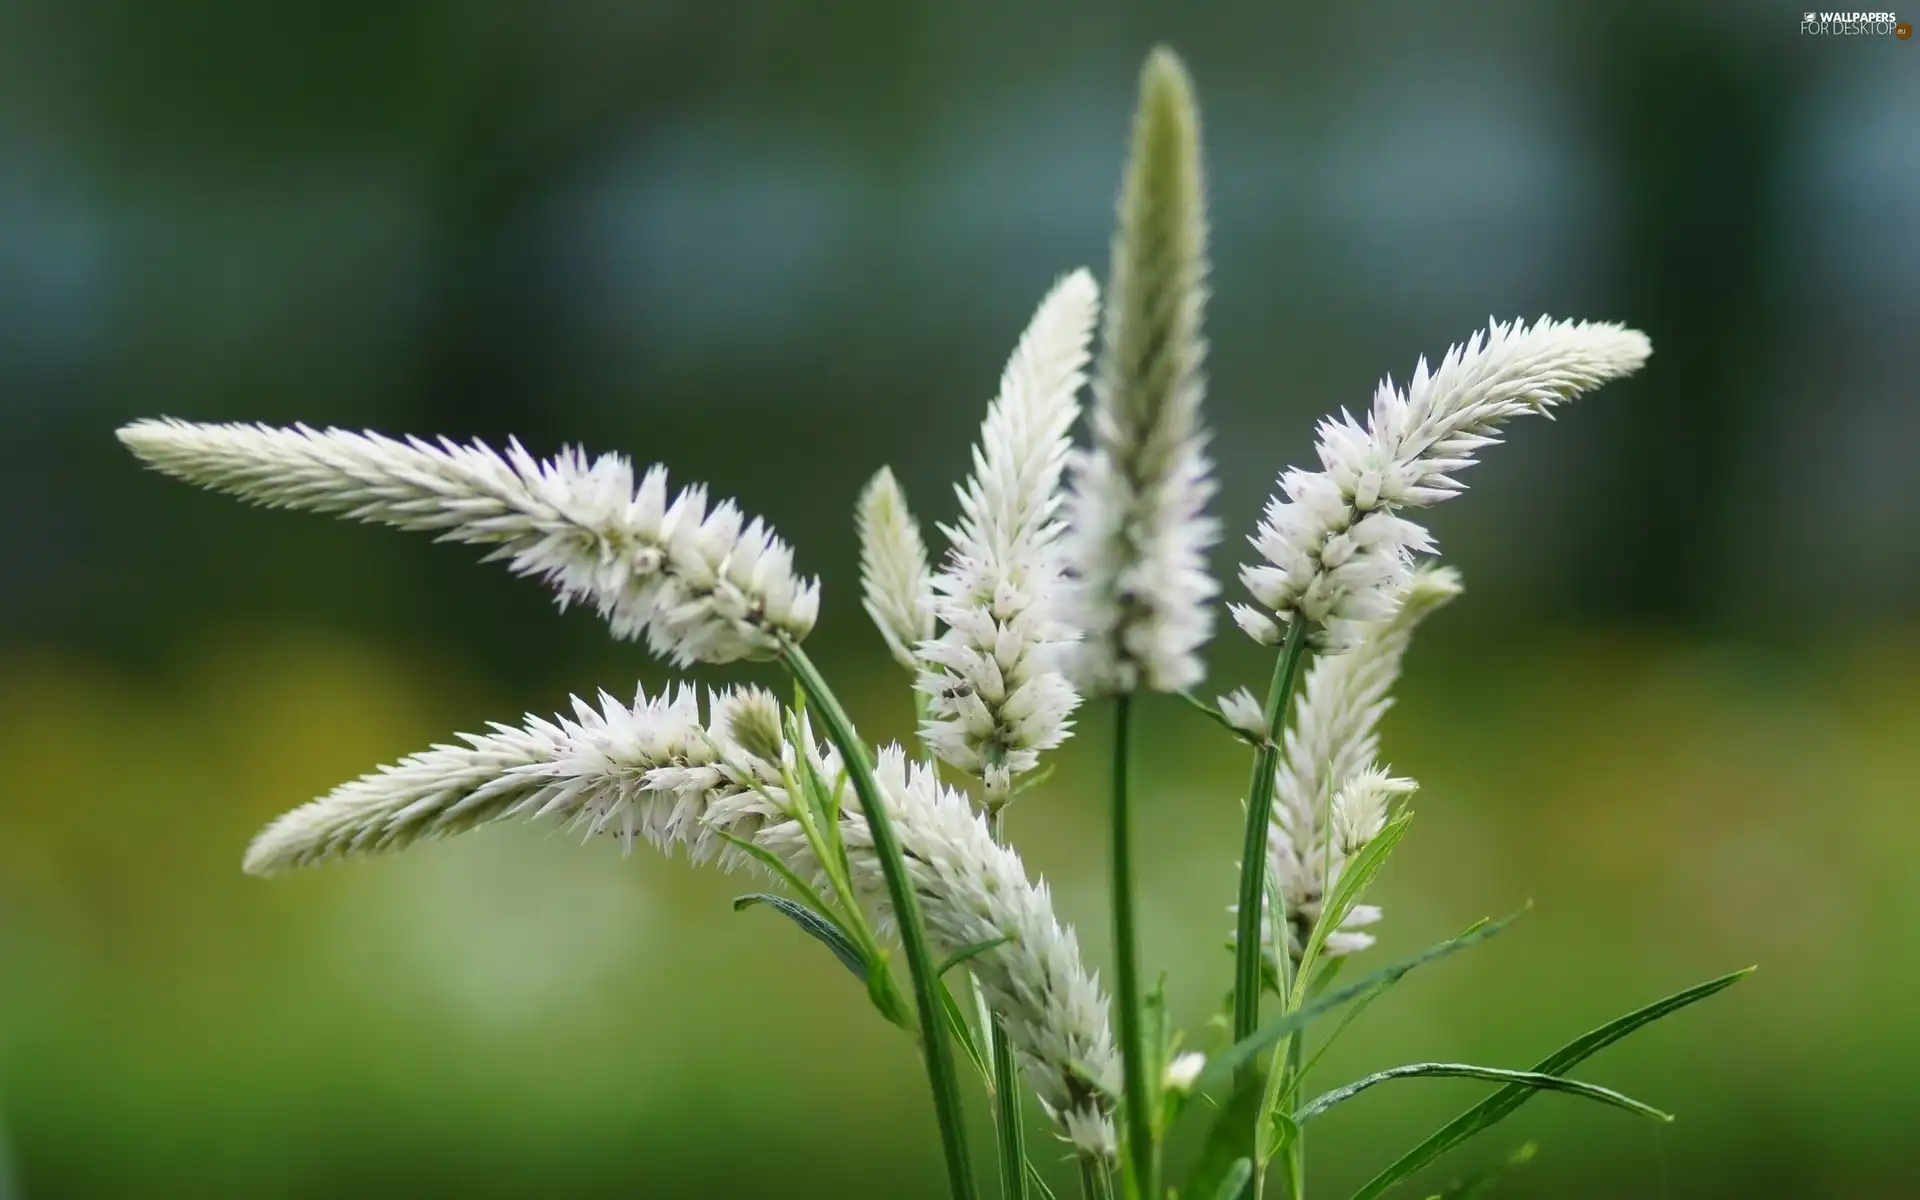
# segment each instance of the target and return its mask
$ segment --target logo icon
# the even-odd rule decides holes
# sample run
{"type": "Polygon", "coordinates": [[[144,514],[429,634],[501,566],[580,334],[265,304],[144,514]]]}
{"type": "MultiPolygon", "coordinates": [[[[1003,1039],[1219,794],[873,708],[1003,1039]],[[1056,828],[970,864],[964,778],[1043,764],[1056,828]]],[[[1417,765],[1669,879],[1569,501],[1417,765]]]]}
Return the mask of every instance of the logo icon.
{"type": "Polygon", "coordinates": [[[1895,36],[1904,41],[1909,40],[1914,29],[1910,23],[1899,23],[1894,28],[1895,36]]]}

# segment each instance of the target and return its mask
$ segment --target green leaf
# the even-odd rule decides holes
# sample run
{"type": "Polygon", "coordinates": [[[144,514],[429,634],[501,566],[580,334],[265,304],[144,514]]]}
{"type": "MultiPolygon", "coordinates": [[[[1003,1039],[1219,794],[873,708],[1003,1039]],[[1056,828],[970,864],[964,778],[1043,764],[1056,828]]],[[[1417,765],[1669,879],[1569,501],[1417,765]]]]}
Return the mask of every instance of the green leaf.
{"type": "MultiPolygon", "coordinates": [[[[823,913],[831,911],[830,907],[814,887],[802,879],[777,857],[764,848],[715,826],[712,831],[728,843],[766,867],[801,896],[805,902],[817,911],[823,913]]],[[[748,906],[736,900],[735,912],[748,906]]]]}
{"type": "MultiPolygon", "coordinates": [[[[1255,1147],[1255,1158],[1263,1168],[1278,1154],[1295,1144],[1299,1133],[1299,1124],[1288,1114],[1273,1107],[1270,1099],[1256,1130],[1255,1147]]],[[[1274,1090],[1270,1083],[1269,1092],[1274,1090]]]]}
{"type": "Polygon", "coordinates": [[[1673,1121],[1670,1114],[1613,1090],[1551,1074],[1486,1067],[1471,1064],[1428,1062],[1407,1065],[1380,1071],[1324,1093],[1301,1108],[1293,1115],[1297,1123],[1304,1124],[1328,1110],[1379,1084],[1402,1078],[1469,1078],[1497,1082],[1528,1089],[1565,1092],[1664,1122],[1673,1121]]]}
{"type": "MultiPolygon", "coordinates": [[[[1333,1030],[1323,1038],[1302,1067],[1300,1073],[1303,1077],[1310,1074],[1330,1047],[1375,1001],[1398,981],[1397,977],[1380,983],[1361,996],[1343,1012],[1333,1030]]],[[[1329,967],[1335,967],[1348,960],[1346,956],[1331,961],[1329,967]]],[[[1331,973],[1322,971],[1322,978],[1331,973]]]]}
{"type": "Polygon", "coordinates": [[[1050,764],[1026,776],[1012,790],[1010,795],[1016,796],[1044,785],[1053,775],[1055,768],[1055,764],[1050,764]]]}
{"type": "Polygon", "coordinates": [[[970,944],[949,957],[936,968],[936,974],[943,976],[955,967],[980,954],[1010,941],[1009,937],[1003,935],[995,938],[970,944]]]}
{"type": "Polygon", "coordinates": [[[1029,1185],[1041,1200],[1059,1200],[1056,1192],[1050,1187],[1030,1160],[1026,1160],[1024,1164],[1026,1177],[1029,1185]]]}
{"type": "Polygon", "coordinates": [[[779,911],[805,932],[827,946],[847,969],[865,984],[869,979],[869,966],[856,945],[835,922],[813,909],[784,897],[766,893],[754,893],[736,897],[732,904],[736,913],[757,904],[763,904],[779,911]]]}
{"type": "Polygon", "coordinates": [[[954,997],[943,981],[940,986],[940,999],[947,1026],[962,1050],[991,1088],[992,1082],[992,1072],[980,1049],[972,1028],[954,997]]]}
{"type": "MultiPolygon", "coordinates": [[[[1534,1089],[1511,1084],[1466,1111],[1394,1162],[1355,1193],[1353,1200],[1372,1200],[1461,1143],[1506,1117],[1534,1094],[1534,1089]]],[[[1755,969],[1750,967],[1684,990],[1628,1014],[1570,1042],[1534,1066],[1534,1073],[1560,1075],[1601,1049],[1651,1023],[1713,995],[1740,981],[1755,969]]]]}
{"type": "MultiPolygon", "coordinates": [[[[1208,1131],[1199,1156],[1181,1192],[1182,1196],[1205,1197],[1232,1200],[1240,1193],[1228,1189],[1239,1162],[1252,1160],[1255,1129],[1265,1088],[1265,1079],[1256,1073],[1247,1073],[1226,1104],[1221,1107],[1208,1131]]],[[[1250,1170],[1239,1185],[1244,1190],[1250,1170]]]]}
{"type": "Polygon", "coordinates": [[[1520,1146],[1506,1160],[1478,1168],[1442,1192],[1427,1198],[1427,1200],[1478,1200],[1488,1194],[1497,1183],[1516,1168],[1530,1162],[1537,1154],[1537,1144],[1529,1140],[1520,1146]]]}
{"type": "MultiPolygon", "coordinates": [[[[1301,975],[1306,975],[1318,961],[1328,936],[1344,922],[1407,830],[1413,814],[1405,810],[1392,818],[1355,856],[1341,874],[1310,935],[1301,957],[1301,975]]],[[[1296,993],[1304,991],[1296,981],[1296,993]]]]}
{"type": "Polygon", "coordinates": [[[1320,995],[1294,1011],[1276,1019],[1213,1058],[1196,1082],[1195,1092],[1217,1089],[1249,1062],[1280,1039],[1305,1026],[1323,1013],[1384,984],[1393,982],[1415,969],[1494,936],[1506,928],[1523,913],[1524,909],[1497,921],[1479,921],[1460,935],[1437,944],[1414,956],[1370,973],[1351,984],[1320,995]]]}
{"type": "Polygon", "coordinates": [[[1213,1194],[1213,1200],[1236,1200],[1243,1193],[1253,1174],[1253,1164],[1251,1159],[1243,1157],[1234,1161],[1220,1185],[1213,1194]]]}

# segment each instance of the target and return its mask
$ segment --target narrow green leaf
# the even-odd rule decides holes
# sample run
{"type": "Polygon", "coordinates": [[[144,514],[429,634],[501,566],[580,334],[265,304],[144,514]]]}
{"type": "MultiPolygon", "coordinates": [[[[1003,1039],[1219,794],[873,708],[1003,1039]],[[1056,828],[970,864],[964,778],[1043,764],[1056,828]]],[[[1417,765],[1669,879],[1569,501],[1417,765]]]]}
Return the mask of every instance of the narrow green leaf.
{"type": "MultiPolygon", "coordinates": [[[[1302,1076],[1310,1074],[1333,1043],[1383,994],[1397,982],[1397,978],[1382,982],[1361,996],[1343,1012],[1333,1030],[1323,1038],[1302,1067],[1300,1072],[1302,1076]]],[[[1332,960],[1331,967],[1348,960],[1344,957],[1332,960]]]]}
{"type": "Polygon", "coordinates": [[[1529,1140],[1520,1146],[1506,1160],[1478,1168],[1440,1193],[1430,1196],[1426,1200],[1476,1200],[1487,1195],[1497,1183],[1516,1168],[1530,1162],[1537,1154],[1537,1144],[1529,1140]]]}
{"type": "Polygon", "coordinates": [[[992,1075],[990,1067],[981,1051],[971,1026],[950,990],[942,983],[940,989],[940,999],[947,1026],[969,1061],[973,1064],[991,1089],[992,1075]]]}
{"type": "MultiPolygon", "coordinates": [[[[1394,1162],[1355,1193],[1353,1200],[1372,1200],[1461,1143],[1506,1117],[1534,1094],[1534,1089],[1511,1084],[1466,1111],[1394,1162]]],[[[1601,1049],[1651,1023],[1713,995],[1740,981],[1755,969],[1750,967],[1691,987],[1626,1015],[1570,1042],[1534,1066],[1534,1073],[1560,1075],[1601,1049]]]]}
{"type": "MultiPolygon", "coordinates": [[[[1311,933],[1301,956],[1301,975],[1305,976],[1318,962],[1327,939],[1347,918],[1406,832],[1413,814],[1405,810],[1392,818],[1355,856],[1341,874],[1311,933]]],[[[1304,991],[1296,980],[1296,992],[1304,991]]]]}
{"type": "MultiPolygon", "coordinates": [[[[1238,1163],[1253,1158],[1255,1128],[1266,1082],[1258,1073],[1250,1072],[1241,1079],[1232,1096],[1220,1109],[1208,1131],[1199,1156],[1181,1192],[1183,1196],[1216,1198],[1234,1200],[1240,1193],[1226,1189],[1238,1163]]],[[[1243,1178],[1240,1185],[1243,1191],[1247,1180],[1243,1178]]]]}
{"type": "Polygon", "coordinates": [[[936,969],[937,975],[944,976],[955,967],[980,954],[1010,941],[1009,937],[1003,935],[992,939],[970,944],[947,958],[936,969]]]}
{"type": "Polygon", "coordinates": [[[1024,777],[1012,790],[1011,795],[1016,796],[1044,785],[1052,777],[1056,765],[1050,764],[1024,777]]]}
{"type": "Polygon", "coordinates": [[[876,948],[874,966],[867,978],[869,997],[876,1009],[890,1022],[903,1029],[912,1030],[916,1027],[915,1017],[909,1012],[890,967],[886,950],[876,948]]]}
{"type": "Polygon", "coordinates": [[[1196,1084],[1195,1092],[1218,1089],[1233,1074],[1280,1039],[1305,1026],[1323,1013],[1383,984],[1395,981],[1418,967],[1447,956],[1499,934],[1523,913],[1524,909],[1497,921],[1480,921],[1457,937],[1437,944],[1414,956],[1375,971],[1348,985],[1322,994],[1294,1011],[1276,1019],[1211,1059],[1196,1084]]]}
{"type": "Polygon", "coordinates": [[[736,913],[757,904],[763,904],[782,913],[801,929],[828,947],[846,968],[865,984],[869,978],[869,966],[852,940],[829,918],[811,908],[786,898],[768,893],[754,893],[737,897],[732,904],[736,913]]]}
{"type": "Polygon", "coordinates": [[[1253,1174],[1253,1164],[1251,1159],[1243,1157],[1234,1161],[1227,1174],[1213,1194],[1213,1200],[1236,1200],[1243,1193],[1253,1174]]]}
{"type": "Polygon", "coordinates": [[[1025,1160],[1025,1172],[1029,1185],[1041,1200],[1059,1200],[1056,1192],[1049,1186],[1031,1161],[1025,1160]]]}
{"type": "MultiPolygon", "coordinates": [[[[754,859],[795,890],[809,906],[820,912],[830,912],[830,907],[812,885],[803,880],[782,861],[768,850],[718,827],[714,827],[713,832],[726,842],[754,859]]],[[[747,906],[736,900],[735,912],[747,906]]]]}
{"type": "Polygon", "coordinates": [[[1293,1114],[1297,1123],[1304,1124],[1328,1110],[1379,1084],[1402,1078],[1467,1078],[1491,1081],[1534,1090],[1556,1091],[1579,1096],[1664,1122],[1673,1121],[1670,1114],[1608,1088],[1569,1079],[1557,1075],[1480,1066],[1472,1064],[1428,1062],[1407,1065],[1380,1071],[1323,1093],[1293,1114]]]}

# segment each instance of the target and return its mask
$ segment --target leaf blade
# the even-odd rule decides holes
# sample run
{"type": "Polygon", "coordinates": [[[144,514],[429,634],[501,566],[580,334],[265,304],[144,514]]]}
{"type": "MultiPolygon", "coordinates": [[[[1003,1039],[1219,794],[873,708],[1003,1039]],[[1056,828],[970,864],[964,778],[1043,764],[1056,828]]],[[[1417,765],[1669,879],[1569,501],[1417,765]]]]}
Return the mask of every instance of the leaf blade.
{"type": "Polygon", "coordinates": [[[753,893],[736,897],[733,903],[734,911],[739,912],[758,904],[763,904],[787,916],[796,926],[828,947],[839,961],[864,985],[869,981],[869,967],[858,948],[835,923],[815,910],[784,897],[768,893],[753,893]]]}
{"type": "Polygon", "coordinates": [[[1296,1111],[1293,1120],[1302,1124],[1380,1084],[1403,1078],[1465,1078],[1496,1082],[1534,1090],[1563,1092],[1665,1122],[1672,1122],[1672,1115],[1614,1090],[1553,1074],[1498,1068],[1462,1063],[1424,1062],[1379,1071],[1323,1093],[1296,1111]]]}
{"type": "Polygon", "coordinates": [[[1523,909],[1498,920],[1478,922],[1460,935],[1437,944],[1413,956],[1375,971],[1344,987],[1324,993],[1229,1047],[1211,1059],[1193,1089],[1196,1093],[1217,1088],[1233,1076],[1240,1067],[1251,1061],[1281,1038],[1305,1026],[1322,1013],[1385,983],[1395,981],[1418,967],[1447,956],[1499,934],[1527,910],[1523,909]]]}
{"type": "MultiPolygon", "coordinates": [[[[1503,1119],[1534,1094],[1527,1088],[1504,1088],[1458,1116],[1379,1173],[1354,1194],[1353,1200],[1372,1200],[1462,1142],[1503,1119]]],[[[1561,1074],[1599,1050],[1649,1024],[1726,989],[1753,972],[1751,967],[1685,989],[1616,1019],[1563,1046],[1532,1067],[1534,1073],[1561,1074]]]]}

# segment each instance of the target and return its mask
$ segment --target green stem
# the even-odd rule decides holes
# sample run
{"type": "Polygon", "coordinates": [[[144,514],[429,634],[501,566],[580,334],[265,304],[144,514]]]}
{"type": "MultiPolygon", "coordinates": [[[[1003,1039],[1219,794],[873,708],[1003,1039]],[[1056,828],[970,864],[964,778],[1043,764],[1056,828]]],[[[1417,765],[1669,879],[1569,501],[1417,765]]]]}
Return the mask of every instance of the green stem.
{"type": "Polygon", "coordinates": [[[1129,810],[1129,772],[1132,696],[1123,692],[1115,696],[1115,726],[1112,775],[1112,881],[1118,1020],[1123,1066],[1123,1085],[1127,1151],[1137,1195],[1157,1200],[1159,1195],[1157,1158],[1148,1099],[1147,1058],[1139,977],[1129,810]]]}
{"type": "MultiPolygon", "coordinates": [[[[991,1017],[990,1036],[1003,1189],[1006,1200],[1025,1200],[1029,1196],[1021,1108],[1020,1081],[1017,1067],[1003,1022],[997,1014],[991,1017]]],[[[995,810],[988,817],[990,834],[995,842],[1003,841],[1004,810],[995,810]]]]}
{"type": "Polygon", "coordinates": [[[967,1143],[957,1075],[940,998],[940,982],[927,942],[923,920],[905,861],[873,773],[871,756],[833,692],[799,645],[783,637],[780,648],[781,657],[819,713],[835,745],[839,748],[861,806],[885,881],[913,987],[926,1068],[941,1132],[952,1200],[975,1200],[976,1191],[967,1143]]]}
{"type": "Polygon", "coordinates": [[[1080,1158],[1082,1193],[1084,1200],[1111,1200],[1112,1196],[1110,1176],[1104,1161],[1093,1155],[1085,1155],[1080,1158]]]}
{"type": "MultiPolygon", "coordinates": [[[[1286,1148],[1283,1152],[1289,1176],[1291,1200],[1305,1200],[1304,1128],[1296,1126],[1286,1148]]],[[[1304,1036],[1298,1032],[1288,1037],[1287,1059],[1288,1073],[1287,1110],[1291,1111],[1294,1105],[1293,1097],[1297,1096],[1304,1084],[1304,1072],[1302,1064],[1304,1036]]]]}
{"type": "MultiPolygon", "coordinates": [[[[1257,752],[1248,791],[1237,914],[1233,1027],[1236,1042],[1257,1031],[1262,987],[1261,965],[1262,953],[1261,923],[1266,875],[1268,830],[1271,817],[1277,757],[1292,691],[1306,650],[1306,620],[1297,613],[1289,623],[1283,650],[1272,677],[1264,711],[1267,730],[1266,740],[1257,752]]],[[[1290,957],[1283,953],[1276,955],[1283,1006],[1288,1003],[1290,988],[1290,957]]],[[[1277,910],[1268,915],[1277,930],[1284,929],[1287,913],[1277,910]]],[[[1245,1070],[1257,1070],[1251,1063],[1245,1070]]]]}

